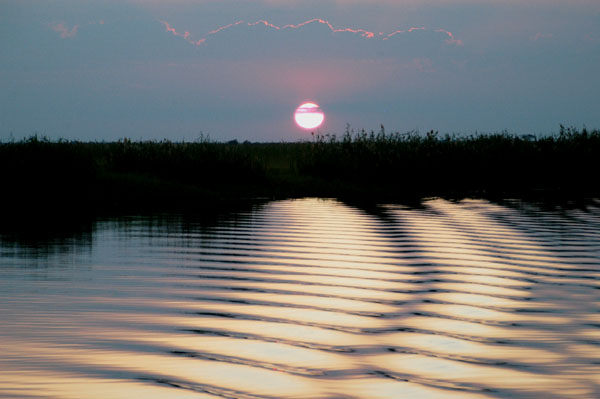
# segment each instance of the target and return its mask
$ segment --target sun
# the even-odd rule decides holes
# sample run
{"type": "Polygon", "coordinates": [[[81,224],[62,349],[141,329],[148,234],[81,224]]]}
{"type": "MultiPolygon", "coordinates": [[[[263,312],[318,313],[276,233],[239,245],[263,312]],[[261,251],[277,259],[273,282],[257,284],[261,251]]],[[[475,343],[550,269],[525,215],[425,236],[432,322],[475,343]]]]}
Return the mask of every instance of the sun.
{"type": "Polygon", "coordinates": [[[310,102],[306,102],[299,106],[296,110],[294,116],[295,121],[298,126],[304,129],[313,129],[319,127],[324,122],[325,116],[323,112],[317,104],[310,102]]]}

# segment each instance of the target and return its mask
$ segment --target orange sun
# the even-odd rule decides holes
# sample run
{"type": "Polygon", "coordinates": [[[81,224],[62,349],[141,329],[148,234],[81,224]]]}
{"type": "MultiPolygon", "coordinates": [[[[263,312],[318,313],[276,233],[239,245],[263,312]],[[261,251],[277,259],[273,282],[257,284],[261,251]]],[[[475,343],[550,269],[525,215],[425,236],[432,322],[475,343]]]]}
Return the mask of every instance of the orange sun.
{"type": "Polygon", "coordinates": [[[306,102],[301,105],[297,108],[295,112],[294,117],[296,124],[302,128],[307,129],[313,129],[319,127],[324,122],[325,116],[323,112],[317,104],[310,102],[306,102]]]}

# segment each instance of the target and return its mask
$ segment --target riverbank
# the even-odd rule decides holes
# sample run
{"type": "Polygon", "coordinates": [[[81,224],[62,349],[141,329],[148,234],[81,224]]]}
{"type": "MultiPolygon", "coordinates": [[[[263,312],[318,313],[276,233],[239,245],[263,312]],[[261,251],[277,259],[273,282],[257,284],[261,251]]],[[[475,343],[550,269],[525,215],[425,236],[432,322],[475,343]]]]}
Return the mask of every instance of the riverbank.
{"type": "Polygon", "coordinates": [[[329,197],[357,201],[402,201],[434,196],[454,198],[471,197],[504,198],[580,198],[598,196],[600,191],[594,177],[599,173],[600,130],[562,129],[559,135],[538,138],[505,134],[467,136],[439,136],[434,131],[423,135],[413,134],[379,132],[346,133],[342,136],[313,136],[312,141],[292,143],[240,143],[148,141],[136,142],[125,139],[117,142],[52,141],[35,137],[16,142],[0,143],[0,167],[3,172],[3,194],[0,200],[3,210],[55,212],[75,211],[104,212],[135,212],[153,210],[193,211],[195,207],[223,206],[254,198],[329,197]]]}

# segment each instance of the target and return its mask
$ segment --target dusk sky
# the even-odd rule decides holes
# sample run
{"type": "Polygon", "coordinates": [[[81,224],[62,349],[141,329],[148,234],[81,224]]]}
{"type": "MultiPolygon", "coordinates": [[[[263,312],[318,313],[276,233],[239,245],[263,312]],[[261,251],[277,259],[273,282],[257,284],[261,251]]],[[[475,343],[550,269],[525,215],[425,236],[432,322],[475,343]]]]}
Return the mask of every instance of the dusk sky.
{"type": "Polygon", "coordinates": [[[355,129],[378,130],[383,123],[388,131],[437,130],[442,133],[509,132],[520,134],[550,134],[558,131],[560,125],[600,128],[600,0],[392,0],[370,1],[346,0],[264,0],[260,1],[194,0],[67,1],[0,0],[0,140],[37,134],[55,138],[86,140],[146,139],[195,140],[202,133],[214,140],[295,141],[310,138],[310,134],[294,125],[293,112],[304,100],[318,103],[327,117],[320,132],[342,134],[348,122],[355,129]]]}

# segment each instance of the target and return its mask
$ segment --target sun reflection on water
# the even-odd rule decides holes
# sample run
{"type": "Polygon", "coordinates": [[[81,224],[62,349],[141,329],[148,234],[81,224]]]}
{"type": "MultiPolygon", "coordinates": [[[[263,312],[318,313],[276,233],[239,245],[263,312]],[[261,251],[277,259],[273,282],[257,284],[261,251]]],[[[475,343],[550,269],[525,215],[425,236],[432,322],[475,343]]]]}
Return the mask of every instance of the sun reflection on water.
{"type": "Polygon", "coordinates": [[[426,201],[420,209],[388,204],[371,213],[331,200],[304,199],[273,202],[211,224],[145,224],[144,219],[134,219],[127,225],[99,224],[90,250],[59,258],[73,267],[66,268],[55,258],[45,266],[44,276],[28,274],[32,264],[26,255],[0,257],[0,356],[0,397],[73,398],[349,398],[549,398],[592,397],[600,390],[599,343],[600,234],[600,213],[595,206],[570,218],[561,213],[498,205],[485,201],[426,201]]]}

